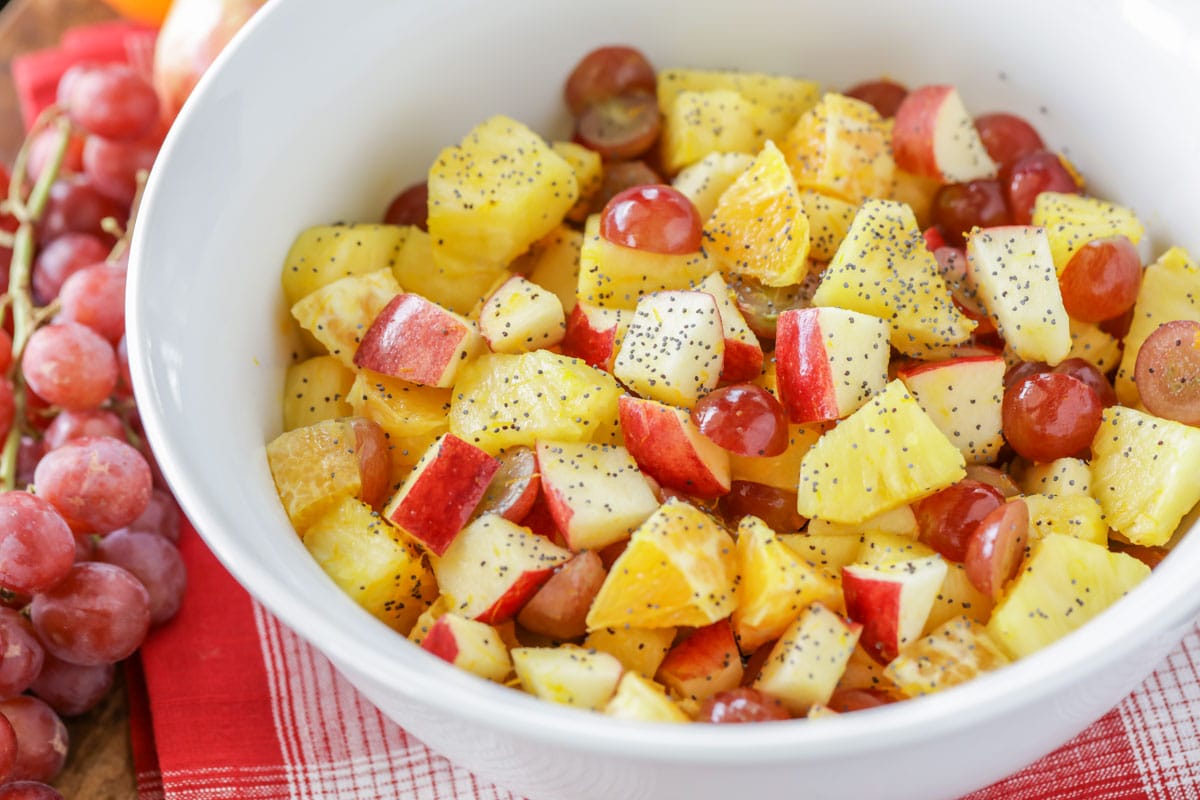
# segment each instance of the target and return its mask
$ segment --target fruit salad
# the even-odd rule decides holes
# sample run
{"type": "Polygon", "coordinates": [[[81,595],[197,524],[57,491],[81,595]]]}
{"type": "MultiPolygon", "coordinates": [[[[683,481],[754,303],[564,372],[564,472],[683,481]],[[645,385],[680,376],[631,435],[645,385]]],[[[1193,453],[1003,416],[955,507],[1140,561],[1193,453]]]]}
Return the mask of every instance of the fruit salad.
{"type": "Polygon", "coordinates": [[[367,611],[427,651],[479,676],[558,703],[637,721],[744,723],[848,713],[948,689],[1036,652],[1079,628],[1150,576],[1200,495],[1200,267],[1182,248],[1168,249],[1143,266],[1143,227],[1133,210],[1088,192],[1080,173],[1019,115],[973,115],[952,84],[912,88],[878,79],[839,92],[798,77],[653,66],[631,47],[604,47],[586,55],[566,79],[564,98],[576,121],[572,140],[550,140],[506,115],[487,118],[439,153],[422,180],[398,194],[378,223],[323,225],[300,232],[283,264],[282,289],[306,347],[286,372],[282,432],[266,449],[281,502],[299,537],[328,576],[367,611]]]}

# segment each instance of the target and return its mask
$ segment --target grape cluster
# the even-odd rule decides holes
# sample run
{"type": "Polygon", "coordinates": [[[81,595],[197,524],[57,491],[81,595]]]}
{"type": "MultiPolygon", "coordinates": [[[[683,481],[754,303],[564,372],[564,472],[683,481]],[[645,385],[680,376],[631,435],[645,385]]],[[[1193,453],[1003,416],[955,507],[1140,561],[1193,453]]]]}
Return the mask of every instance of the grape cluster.
{"type": "Polygon", "coordinates": [[[8,264],[0,264],[0,322],[0,437],[3,441],[0,504],[0,798],[57,798],[61,795],[47,784],[63,766],[68,750],[67,728],[59,717],[83,714],[101,700],[112,686],[115,663],[135,653],[151,627],[169,620],[179,608],[187,581],[183,560],[175,546],[181,521],[175,501],[163,485],[141,432],[130,385],[125,334],[126,233],[139,188],[163,138],[158,101],[149,81],[125,65],[78,65],[62,76],[56,105],[42,115],[16,162],[0,218],[8,264]]]}

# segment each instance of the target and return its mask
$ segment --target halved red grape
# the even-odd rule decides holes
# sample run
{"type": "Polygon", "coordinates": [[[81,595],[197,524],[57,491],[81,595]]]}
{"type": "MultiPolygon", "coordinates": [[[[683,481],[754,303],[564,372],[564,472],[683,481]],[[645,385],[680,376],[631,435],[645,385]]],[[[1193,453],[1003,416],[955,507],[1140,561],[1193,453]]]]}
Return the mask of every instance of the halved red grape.
{"type": "Polygon", "coordinates": [[[587,631],[586,619],[588,611],[605,580],[607,574],[600,555],[593,551],[582,551],[560,568],[532,597],[518,615],[518,622],[528,630],[560,640],[568,640],[584,636],[587,631]]]}
{"type": "Polygon", "coordinates": [[[1014,224],[1027,225],[1031,222],[1033,209],[1037,196],[1044,191],[1063,193],[1078,193],[1081,188],[1057,155],[1043,150],[1028,154],[1005,166],[1001,171],[1000,179],[1007,191],[1008,204],[1014,224]]]}
{"type": "Polygon", "coordinates": [[[975,125],[984,146],[992,160],[1002,166],[1009,164],[1031,153],[1045,149],[1045,145],[1035,128],[1023,118],[1013,114],[1000,112],[982,115],[975,119],[975,125]]]}
{"type": "Polygon", "coordinates": [[[1002,406],[1002,427],[1005,438],[1017,453],[1035,462],[1048,462],[1059,458],[1073,456],[1089,446],[1101,422],[1102,404],[1094,390],[1078,378],[1062,373],[1046,372],[1033,375],[1005,390],[1002,406]]]}
{"type": "Polygon", "coordinates": [[[968,579],[980,592],[995,599],[999,597],[1006,582],[1015,577],[1024,556],[1025,546],[1029,536],[1030,519],[1028,507],[1024,500],[1017,498],[995,509],[980,522],[970,539],[964,561],[964,565],[968,579]]]}
{"type": "Polygon", "coordinates": [[[428,182],[422,181],[403,190],[392,200],[385,213],[383,221],[387,224],[396,225],[414,225],[427,232],[428,228],[428,182]]]}
{"type": "Polygon", "coordinates": [[[1159,326],[1145,341],[1138,352],[1135,369],[1135,380],[1142,402],[1150,412],[1158,416],[1192,425],[1200,425],[1200,322],[1188,320],[1176,320],[1159,326]]]}
{"type": "Polygon", "coordinates": [[[519,446],[506,449],[499,457],[500,467],[493,477],[475,511],[477,516],[487,513],[497,514],[518,523],[531,511],[540,490],[540,480],[535,453],[531,448],[519,446]]]}
{"type": "Polygon", "coordinates": [[[1101,403],[1102,407],[1107,408],[1117,404],[1118,400],[1113,386],[1100,370],[1091,362],[1081,358],[1071,358],[1061,362],[1053,368],[1053,372],[1071,375],[1091,387],[1096,394],[1101,403]]]}
{"type": "Polygon", "coordinates": [[[656,98],[652,94],[639,93],[608,98],[592,104],[579,116],[576,126],[576,140],[586,147],[599,153],[604,159],[619,160],[636,158],[646,152],[657,141],[662,124],[656,98]]]}
{"type": "Polygon", "coordinates": [[[686,254],[696,252],[701,248],[703,223],[691,200],[671,187],[662,185],[632,187],[614,196],[605,207],[600,221],[600,234],[609,241],[626,247],[664,254],[686,254]]]}
{"type": "Polygon", "coordinates": [[[119,661],[131,655],[144,640],[150,624],[149,595],[140,581],[128,571],[110,564],[88,562],[74,565],[66,578],[48,591],[35,596],[30,608],[33,625],[46,650],[57,658],[80,665],[97,665],[119,661]]]}
{"type": "Polygon", "coordinates": [[[564,89],[565,100],[572,113],[578,115],[594,103],[613,97],[639,91],[652,94],[656,91],[657,77],[654,68],[641,52],[631,47],[623,46],[605,46],[592,51],[583,57],[567,78],[564,89]]]}
{"type": "MultiPolygon", "coordinates": [[[[939,272],[947,284],[957,305],[973,319],[990,321],[987,310],[981,300],[969,267],[968,257],[962,247],[942,246],[933,251],[938,265],[939,272]]],[[[977,328],[976,333],[982,332],[977,328]]]]}
{"type": "Polygon", "coordinates": [[[886,78],[860,83],[845,91],[844,95],[858,99],[871,105],[883,118],[890,118],[895,116],[896,111],[907,95],[909,90],[904,86],[886,78]]]}
{"type": "Polygon", "coordinates": [[[67,524],[57,510],[44,498],[22,491],[10,491],[0,495],[0,586],[20,594],[31,594],[49,589],[67,574],[74,559],[74,541],[67,524]]]}
{"type": "Polygon", "coordinates": [[[1072,318],[1085,322],[1099,322],[1119,316],[1132,308],[1136,300],[1141,283],[1143,269],[1140,257],[1127,237],[1119,236],[1090,241],[1074,253],[1059,278],[1064,307],[1072,318]]]}
{"type": "Polygon", "coordinates": [[[73,66],[59,82],[58,101],[74,124],[94,135],[119,140],[137,139],[151,132],[159,120],[159,100],[153,87],[138,71],[124,64],[89,64],[73,66]]]}
{"type": "Polygon", "coordinates": [[[702,705],[698,719],[703,722],[718,723],[739,723],[781,721],[789,719],[790,715],[780,700],[760,690],[748,687],[741,687],[734,689],[716,693],[702,705]]]}
{"type": "Polygon", "coordinates": [[[51,707],[38,698],[23,695],[0,701],[0,714],[7,718],[15,732],[18,746],[16,761],[9,775],[9,781],[46,781],[52,779],[62,768],[68,750],[68,731],[51,707]]]}
{"type": "Polygon", "coordinates": [[[732,527],[736,527],[744,516],[756,516],[776,532],[792,533],[801,529],[808,520],[796,511],[798,493],[756,482],[736,480],[731,482],[730,492],[718,499],[718,510],[724,520],[732,527]]]}
{"type": "Polygon", "coordinates": [[[969,541],[979,523],[1004,502],[1003,494],[993,486],[972,479],[964,479],[918,502],[915,508],[920,541],[933,548],[946,558],[955,561],[962,562],[966,555],[969,541]]]}
{"type": "MultiPolygon", "coordinates": [[[[354,418],[352,425],[355,433],[355,450],[358,456],[361,479],[360,499],[379,511],[388,498],[390,489],[391,464],[390,447],[387,435],[379,424],[364,417],[354,418]]],[[[154,459],[153,451],[146,447],[143,455],[151,472],[161,474],[154,459]]],[[[147,492],[147,505],[150,500],[147,492]]],[[[134,519],[142,513],[140,510],[134,519]]]]}
{"type": "Polygon", "coordinates": [[[78,271],[95,264],[103,263],[111,247],[95,235],[84,233],[68,232],[47,243],[39,252],[34,262],[31,283],[35,301],[40,305],[45,305],[57,297],[66,280],[78,271]]]}
{"type": "Polygon", "coordinates": [[[18,611],[0,606],[0,699],[16,696],[24,692],[37,677],[43,668],[45,655],[44,650],[28,620],[18,611]]]}
{"type": "Polygon", "coordinates": [[[964,246],[966,232],[977,226],[983,228],[1010,225],[1011,217],[1005,199],[1003,188],[997,180],[981,179],[965,183],[947,184],[938,189],[933,201],[932,218],[942,232],[948,244],[958,247],[964,246]]]}
{"type": "Polygon", "coordinates": [[[107,693],[113,684],[115,671],[113,664],[85,666],[72,664],[48,655],[41,672],[31,687],[31,692],[49,705],[61,716],[78,716],[93,708],[107,693]]]}
{"type": "Polygon", "coordinates": [[[775,339],[778,317],[783,311],[794,308],[802,308],[811,305],[811,299],[819,283],[818,272],[812,271],[802,283],[781,287],[770,287],[749,276],[733,276],[729,284],[734,291],[736,304],[754,334],[763,339],[775,339]]]}
{"type": "Polygon", "coordinates": [[[691,417],[702,434],[726,450],[744,456],[777,456],[788,448],[789,434],[786,413],[777,399],[764,389],[753,384],[743,383],[718,388],[701,399],[692,410],[691,417]]]}
{"type": "Polygon", "coordinates": [[[152,485],[152,479],[148,463],[138,450],[126,443],[109,437],[85,437],[67,442],[46,454],[35,470],[35,486],[39,495],[55,507],[75,532],[107,533],[128,525],[139,517],[148,506],[152,485]]]}
{"type": "Polygon", "coordinates": [[[1128,335],[1133,318],[1133,313],[1134,309],[1130,308],[1125,313],[1113,318],[1102,321],[1099,325],[1100,329],[1112,336],[1122,340],[1128,335]]]}

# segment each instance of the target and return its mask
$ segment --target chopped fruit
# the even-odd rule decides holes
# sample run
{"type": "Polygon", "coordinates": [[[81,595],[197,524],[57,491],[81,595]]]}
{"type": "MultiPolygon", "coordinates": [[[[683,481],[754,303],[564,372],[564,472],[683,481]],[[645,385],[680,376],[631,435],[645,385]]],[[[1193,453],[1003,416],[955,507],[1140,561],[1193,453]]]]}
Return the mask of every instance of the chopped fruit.
{"type": "Polygon", "coordinates": [[[542,440],[537,443],[536,450],[543,491],[552,516],[571,550],[596,550],[625,539],[657,509],[658,502],[630,453],[623,447],[542,440]]]}
{"type": "Polygon", "coordinates": [[[1091,470],[1088,463],[1078,458],[1067,457],[1058,459],[1045,463],[1036,463],[1029,466],[1021,477],[1020,485],[1023,492],[1027,494],[1042,494],[1059,496],[1080,494],[1089,496],[1091,484],[1091,470]]]}
{"type": "Polygon", "coordinates": [[[410,228],[390,225],[348,225],[317,226],[304,230],[293,243],[286,257],[282,273],[283,290],[287,304],[291,307],[301,299],[341,278],[364,275],[390,267],[408,234],[410,228]]]}
{"type": "Polygon", "coordinates": [[[844,567],[842,579],[847,613],[850,618],[863,624],[862,639],[864,649],[883,664],[889,662],[920,635],[924,628],[947,572],[946,562],[936,554],[928,557],[874,564],[852,564],[844,567]]]}
{"type": "Polygon", "coordinates": [[[625,395],[619,400],[620,422],[629,452],[642,470],[663,486],[700,497],[719,497],[730,490],[730,457],[728,452],[702,434],[685,411],[651,400],[644,400],[625,395]]]}
{"type": "Polygon", "coordinates": [[[1068,374],[1053,372],[1044,372],[1028,376],[1006,388],[1002,408],[1002,422],[1005,439],[1018,454],[1033,461],[1046,462],[1076,454],[1088,446],[1100,424],[1103,407],[1095,391],[1082,381],[1068,374]]]}
{"type": "Polygon", "coordinates": [[[772,649],[753,687],[781,700],[792,714],[804,714],[811,705],[827,703],[844,671],[858,641],[863,626],[845,620],[819,603],[814,603],[804,610],[787,629],[772,649]]]}
{"type": "Polygon", "coordinates": [[[614,364],[612,375],[642,396],[663,402],[690,408],[702,396],[716,387],[722,370],[724,347],[724,333],[716,301],[708,293],[695,291],[665,291],[649,295],[640,300],[614,364]]]}
{"type": "Polygon", "coordinates": [[[704,436],[732,454],[757,457],[782,455],[789,447],[789,428],[783,407],[771,393],[755,384],[737,383],[720,387],[700,400],[692,411],[691,418],[704,436]]]}
{"type": "Polygon", "coordinates": [[[510,653],[517,676],[525,690],[537,697],[564,705],[598,711],[604,708],[615,693],[623,670],[619,661],[607,653],[570,646],[552,648],[538,647],[514,648],[510,653]]]}
{"type": "Polygon", "coordinates": [[[852,653],[845,670],[837,685],[835,693],[841,693],[853,691],[865,691],[888,697],[900,697],[899,688],[884,674],[885,665],[881,664],[865,650],[861,641],[852,653]]]}
{"type": "Polygon", "coordinates": [[[1200,322],[1188,320],[1177,320],[1162,325],[1148,337],[1139,351],[1135,369],[1135,378],[1143,403],[1150,412],[1164,418],[1200,427],[1200,322]]]}
{"type": "Polygon", "coordinates": [[[999,598],[1005,586],[1016,574],[1025,555],[1027,542],[1030,538],[1030,514],[1028,506],[1022,498],[1016,498],[995,509],[982,519],[970,537],[963,562],[967,576],[974,587],[994,600],[999,598]]]}
{"type": "Polygon", "coordinates": [[[1123,345],[1120,339],[1111,335],[1096,324],[1079,322],[1072,319],[1070,323],[1071,347],[1067,360],[1076,359],[1083,359],[1094,365],[1103,374],[1108,374],[1121,362],[1123,345]]]}
{"type": "Polygon", "coordinates": [[[728,89],[715,89],[704,91],[680,91],[664,112],[662,144],[662,164],[668,173],[675,173],[715,153],[756,153],[763,143],[765,116],[762,108],[739,93],[728,89]]]}
{"type": "Polygon", "coordinates": [[[449,420],[450,432],[491,453],[516,445],[534,446],[538,439],[579,442],[592,440],[603,425],[616,426],[617,402],[621,392],[611,375],[589,366],[582,361],[542,350],[520,355],[488,354],[467,365],[460,373],[455,385],[449,420]]]}
{"type": "Polygon", "coordinates": [[[938,429],[899,381],[894,381],[864,406],[818,440],[805,455],[801,464],[797,509],[804,516],[854,524],[898,506],[910,503],[960,480],[965,475],[963,455],[938,429]]]}
{"type": "Polygon", "coordinates": [[[369,506],[351,497],[346,497],[313,522],[305,532],[304,544],[315,560],[343,591],[369,612],[402,634],[407,635],[418,618],[439,594],[436,580],[417,549],[405,540],[402,534],[369,506]]]}
{"type": "Polygon", "coordinates": [[[994,610],[987,627],[988,634],[1011,658],[1021,658],[1039,650],[1078,628],[1114,603],[1150,574],[1150,568],[1131,556],[1110,552],[1104,547],[1067,536],[1052,534],[1034,544],[1019,576],[994,610]]]}
{"type": "Polygon", "coordinates": [[[604,207],[600,221],[600,234],[606,240],[624,247],[649,252],[672,255],[688,255],[701,250],[703,221],[688,198],[669,186],[656,184],[628,188],[612,197],[604,207]]]}
{"type": "Polygon", "coordinates": [[[283,430],[291,430],[326,420],[349,416],[355,413],[348,399],[356,376],[334,356],[316,356],[288,367],[284,382],[283,430]]]}
{"type": "Polygon", "coordinates": [[[1119,236],[1092,240],[1075,251],[1067,265],[1060,273],[1060,284],[1066,310],[1071,317],[1080,321],[1097,323],[1118,317],[1131,310],[1136,300],[1143,272],[1142,259],[1128,238],[1119,236]]]}
{"type": "Polygon", "coordinates": [[[562,641],[584,637],[586,633],[586,615],[606,576],[601,560],[595,552],[585,551],[576,555],[552,576],[533,596],[518,615],[517,621],[528,630],[562,641]]]}
{"type": "Polygon", "coordinates": [[[571,112],[577,115],[596,103],[627,93],[654,93],[656,86],[656,77],[654,68],[642,52],[635,48],[624,46],[603,46],[590,51],[573,68],[564,85],[564,98],[571,112]]]}
{"type": "Polygon", "coordinates": [[[742,683],[743,667],[738,645],[735,641],[729,621],[724,619],[698,629],[686,639],[672,647],[658,670],[657,679],[667,687],[672,696],[684,701],[703,702],[716,693],[734,689],[742,683]]]}
{"type": "Polygon", "coordinates": [[[1091,445],[1092,491],[1102,508],[1109,525],[1137,545],[1157,546],[1168,543],[1182,519],[1200,500],[1200,437],[1200,429],[1158,418],[1129,408],[1113,407],[1103,411],[1103,421],[1091,445]]]}
{"type": "Polygon", "coordinates": [[[1098,500],[1086,494],[1073,491],[1065,494],[1027,494],[1023,499],[1029,509],[1030,521],[1029,532],[1031,541],[1039,540],[1053,533],[1070,536],[1103,546],[1107,544],[1109,528],[1098,500]]]}
{"type": "Polygon", "coordinates": [[[436,438],[447,432],[451,393],[448,389],[415,385],[399,379],[364,370],[359,372],[350,391],[348,399],[355,413],[376,422],[387,435],[393,467],[413,467],[436,438]]]}
{"type": "Polygon", "coordinates": [[[620,719],[651,722],[678,723],[691,722],[690,717],[674,702],[669,698],[661,685],[643,677],[639,673],[630,671],[622,676],[615,695],[604,708],[604,714],[620,719]]]}
{"type": "Polygon", "coordinates": [[[935,551],[930,547],[905,535],[883,532],[868,532],[857,537],[859,544],[856,559],[859,565],[878,566],[899,562],[929,558],[935,555],[935,551]]]}
{"type": "Polygon", "coordinates": [[[1064,307],[1045,230],[1033,227],[1008,226],[990,229],[977,229],[969,235],[967,248],[971,271],[981,299],[994,320],[1001,335],[1019,357],[1031,361],[1043,361],[1053,366],[1066,358],[1071,347],[1068,317],[1064,307]]]}
{"type": "MultiPolygon", "coordinates": [[[[575,221],[582,222],[586,217],[590,199],[599,191],[603,182],[603,165],[601,155],[595,151],[575,142],[561,141],[553,141],[551,145],[552,150],[566,161],[573,170],[579,190],[579,199],[566,216],[575,221]]],[[[547,238],[555,236],[553,231],[547,238]]]]}
{"type": "Polygon", "coordinates": [[[787,534],[801,530],[808,521],[795,511],[796,493],[759,483],[744,481],[736,481],[731,484],[731,491],[718,501],[718,512],[728,527],[734,527],[747,517],[758,517],[772,530],[782,534],[787,534]]]}
{"type": "Polygon", "coordinates": [[[473,266],[503,267],[558,225],[580,195],[572,166],[554,151],[543,139],[519,122],[503,116],[495,116],[475,127],[458,145],[444,149],[437,157],[429,173],[428,225],[436,264],[469,264],[473,266]]]}
{"type": "Polygon", "coordinates": [[[807,564],[817,567],[825,577],[840,585],[842,567],[858,560],[861,545],[860,537],[836,535],[802,533],[800,534],[780,534],[776,537],[794,552],[807,564]]]}
{"type": "Polygon", "coordinates": [[[800,466],[804,456],[819,439],[824,431],[824,427],[817,425],[802,426],[793,424],[788,426],[788,448],[779,456],[743,456],[732,453],[730,459],[732,481],[751,481],[795,493],[799,478],[800,466]]]}
{"type": "Polygon", "coordinates": [[[507,450],[498,457],[501,466],[493,476],[482,498],[472,514],[476,517],[486,513],[494,513],[515,522],[520,522],[530,513],[540,494],[541,479],[537,469],[536,457],[532,449],[519,446],[507,450]]]}
{"type": "Polygon", "coordinates": [[[583,301],[578,301],[566,322],[565,336],[561,343],[563,353],[568,356],[581,359],[591,366],[607,371],[611,370],[632,315],[628,310],[598,307],[583,301]]]}
{"type": "Polygon", "coordinates": [[[840,307],[887,319],[892,327],[891,342],[900,352],[913,357],[922,357],[963,342],[969,337],[974,326],[955,306],[948,288],[939,274],[936,260],[926,246],[911,209],[902,204],[880,200],[869,200],[862,205],[837,253],[825,271],[813,299],[813,305],[840,307]]]}
{"type": "Polygon", "coordinates": [[[958,183],[992,177],[996,174],[997,166],[988,155],[972,118],[954,87],[946,85],[929,85],[910,91],[896,112],[892,141],[897,166],[912,173],[942,180],[948,183],[958,183]]]}
{"type": "Polygon", "coordinates": [[[924,229],[932,224],[932,216],[933,204],[938,191],[942,184],[939,180],[913,174],[897,167],[891,192],[887,198],[910,206],[920,226],[924,229]]]}
{"type": "Polygon", "coordinates": [[[423,455],[405,482],[391,499],[384,511],[385,516],[435,555],[443,555],[464,526],[484,494],[499,465],[497,459],[448,432],[437,439],[423,455]]]}
{"type": "Polygon", "coordinates": [[[484,303],[479,320],[479,330],[492,352],[519,353],[556,345],[564,338],[566,327],[562,305],[553,293],[520,276],[512,276],[484,303]]]}
{"type": "Polygon", "coordinates": [[[848,536],[859,537],[864,534],[885,533],[915,539],[918,535],[917,519],[912,506],[902,505],[857,523],[847,524],[833,522],[823,519],[814,519],[809,522],[808,533],[815,536],[848,536]]]}
{"type": "Polygon", "coordinates": [[[799,203],[809,221],[809,257],[814,260],[827,262],[833,258],[849,230],[858,209],[857,205],[838,198],[823,194],[815,190],[806,188],[798,191],[799,203]]]}
{"type": "Polygon", "coordinates": [[[710,698],[701,706],[698,720],[718,724],[730,724],[788,720],[790,716],[782,703],[778,699],[750,687],[741,687],[728,691],[720,692],[710,698]]]}
{"type": "Polygon", "coordinates": [[[443,613],[431,626],[420,642],[421,648],[456,666],[488,680],[502,682],[512,673],[512,663],[507,649],[498,631],[490,625],[452,613],[443,613]]]}
{"type": "Polygon", "coordinates": [[[461,530],[441,556],[433,560],[433,569],[442,592],[456,601],[453,611],[466,617],[493,624],[513,617],[530,598],[551,577],[555,568],[571,559],[569,552],[501,517],[489,514],[479,518],[461,530]]]}
{"type": "Polygon", "coordinates": [[[856,204],[872,197],[884,197],[890,193],[895,168],[890,139],[890,127],[868,103],[831,92],[820,99],[819,103],[802,115],[783,140],[781,149],[800,189],[812,189],[856,204]]]}
{"type": "Polygon", "coordinates": [[[958,617],[950,620],[924,638],[920,639],[887,666],[885,673],[905,695],[913,697],[940,691],[966,682],[982,673],[997,669],[1010,661],[991,640],[983,626],[966,617],[958,617]]]}
{"type": "Polygon", "coordinates": [[[588,615],[587,622],[589,630],[627,625],[639,627],[696,626],[707,625],[730,614],[735,607],[737,567],[734,542],[720,525],[694,506],[670,499],[634,533],[626,549],[614,564],[588,615]]]}
{"type": "Polygon", "coordinates": [[[672,627],[650,629],[621,626],[594,630],[587,635],[584,644],[585,648],[598,650],[612,655],[620,661],[625,670],[635,672],[647,678],[654,676],[676,636],[676,629],[672,627]]]}
{"type": "Polygon", "coordinates": [[[819,95],[818,83],[793,77],[750,72],[726,70],[666,69],[658,74],[657,93],[661,109],[665,115],[675,103],[678,95],[686,91],[730,90],[738,93],[761,109],[763,120],[763,135],[767,138],[780,139],[802,114],[817,103],[819,95]]]}
{"type": "Polygon", "coordinates": [[[1001,430],[1001,411],[1004,389],[1005,362],[1001,356],[975,356],[923,364],[901,369],[898,376],[941,432],[959,448],[968,464],[984,464],[994,462],[1004,442],[1001,430]]]}
{"type": "Polygon", "coordinates": [[[445,388],[453,385],[460,369],[485,348],[476,324],[418,295],[412,294],[398,294],[380,311],[364,335],[354,355],[355,366],[417,384],[445,388]]]}
{"type": "Polygon", "coordinates": [[[953,618],[963,616],[969,618],[983,626],[988,622],[994,605],[992,598],[979,591],[971,582],[963,565],[953,561],[947,561],[947,571],[925,625],[924,632],[929,633],[953,618]]]}
{"type": "Polygon", "coordinates": [[[583,233],[565,225],[557,228],[531,247],[530,251],[516,261],[512,267],[515,272],[526,275],[530,281],[552,292],[558,297],[565,314],[570,315],[576,303],[575,295],[578,285],[583,233]]]}
{"type": "Polygon", "coordinates": [[[750,153],[728,152],[714,152],[681,171],[672,182],[672,186],[691,200],[696,208],[702,220],[707,220],[716,208],[721,195],[754,161],[754,156],[750,153]]]}
{"type": "Polygon", "coordinates": [[[972,534],[981,521],[1004,502],[1004,497],[996,487],[968,478],[923,499],[916,504],[916,522],[919,529],[919,540],[950,560],[960,562],[966,557],[967,548],[972,534]]]}
{"type": "Polygon", "coordinates": [[[433,241],[428,233],[413,227],[392,266],[393,275],[407,291],[421,296],[456,313],[469,316],[483,297],[500,282],[508,278],[510,274],[502,268],[484,267],[470,263],[435,263],[433,252],[433,241]]]}
{"type": "Polygon", "coordinates": [[[303,329],[313,336],[328,352],[348,367],[353,367],[355,355],[364,334],[383,309],[400,293],[401,289],[389,269],[383,269],[378,271],[339,279],[309,294],[292,306],[291,313],[303,329]]]}
{"type": "Polygon", "coordinates": [[[1145,229],[1131,210],[1102,200],[1073,193],[1060,193],[1052,191],[1044,191],[1037,195],[1032,214],[1032,225],[1045,228],[1057,274],[1062,275],[1076,252],[1093,240],[1123,235],[1135,246],[1140,240],[1145,229]]]}
{"type": "Polygon", "coordinates": [[[578,300],[606,308],[635,309],[642,297],[657,291],[691,289],[716,268],[704,252],[680,254],[658,253],[626,246],[612,242],[600,234],[600,214],[587,219],[581,251],[577,294],[578,300]]]}
{"type": "Polygon", "coordinates": [[[717,303],[724,334],[724,352],[720,382],[733,383],[752,380],[759,376],[763,368],[764,356],[761,344],[749,326],[735,302],[733,294],[719,273],[713,272],[698,284],[697,289],[713,296],[717,303]]]}

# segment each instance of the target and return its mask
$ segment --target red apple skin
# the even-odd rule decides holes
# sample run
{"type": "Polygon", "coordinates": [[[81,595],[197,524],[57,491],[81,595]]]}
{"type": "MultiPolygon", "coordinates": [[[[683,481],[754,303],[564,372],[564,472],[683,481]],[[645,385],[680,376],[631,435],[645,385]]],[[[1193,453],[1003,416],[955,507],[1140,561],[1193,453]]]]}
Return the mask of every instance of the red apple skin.
{"type": "Polygon", "coordinates": [[[517,614],[531,597],[554,575],[555,567],[551,566],[544,569],[526,571],[490,606],[474,618],[478,621],[493,625],[507,620],[517,614]]]}
{"type": "Polygon", "coordinates": [[[731,486],[720,481],[700,458],[684,432],[681,421],[672,408],[654,401],[639,399],[626,395],[619,399],[619,417],[626,447],[641,469],[664,487],[681,491],[696,497],[715,498],[727,494],[731,486]]]}
{"type": "Polygon", "coordinates": [[[724,383],[735,383],[751,381],[759,377],[763,367],[764,355],[760,346],[756,344],[752,345],[741,340],[726,338],[725,343],[724,359],[720,381],[724,383]]]}
{"type": "Polygon", "coordinates": [[[989,348],[974,348],[982,351],[977,355],[967,355],[943,361],[931,362],[915,362],[913,366],[903,368],[897,372],[902,379],[948,367],[952,367],[973,362],[990,362],[1003,359],[1001,355],[997,354],[989,348]]]}
{"type": "Polygon", "coordinates": [[[563,354],[581,359],[591,366],[600,369],[611,371],[615,350],[617,327],[615,323],[606,328],[597,328],[592,326],[592,319],[583,308],[583,304],[577,303],[568,318],[566,325],[566,332],[561,344],[563,354]]]}
{"type": "Polygon", "coordinates": [[[899,635],[900,605],[902,586],[897,582],[875,579],[851,569],[843,568],[843,590],[847,615],[851,619],[863,625],[860,643],[870,655],[882,664],[887,664],[899,654],[899,635]]]}
{"type": "Polygon", "coordinates": [[[818,308],[786,310],[778,317],[776,347],[777,382],[779,398],[792,422],[799,423],[836,420],[840,416],[827,354],[821,332],[818,308]]]}
{"type": "Polygon", "coordinates": [[[517,522],[535,534],[546,538],[561,546],[566,547],[565,538],[558,527],[550,508],[545,492],[539,491],[528,513],[517,522]]]}
{"type": "Polygon", "coordinates": [[[448,622],[445,618],[438,618],[430,628],[420,646],[425,650],[452,664],[456,661],[459,649],[453,633],[448,622]]]}
{"type": "Polygon", "coordinates": [[[467,523],[499,467],[499,461],[486,452],[448,433],[443,439],[437,458],[430,462],[388,518],[436,555],[443,555],[459,532],[467,523]]]}
{"type": "Polygon", "coordinates": [[[722,676],[730,669],[731,686],[713,686],[711,692],[721,691],[740,684],[742,677],[741,658],[729,620],[723,619],[698,629],[687,639],[671,648],[661,664],[658,673],[660,680],[669,683],[683,684],[693,681],[708,681],[713,676],[722,676]],[[736,664],[736,676],[731,669],[736,664]]]}
{"type": "Polygon", "coordinates": [[[940,179],[941,172],[937,164],[934,149],[935,129],[942,106],[953,87],[946,85],[932,85],[919,88],[909,93],[898,109],[895,117],[892,139],[894,158],[897,167],[907,172],[926,177],[940,179]]]}
{"type": "Polygon", "coordinates": [[[416,294],[400,294],[391,300],[378,315],[364,335],[354,356],[354,365],[421,385],[440,385],[448,369],[457,358],[464,340],[471,332],[447,310],[416,294]]]}

